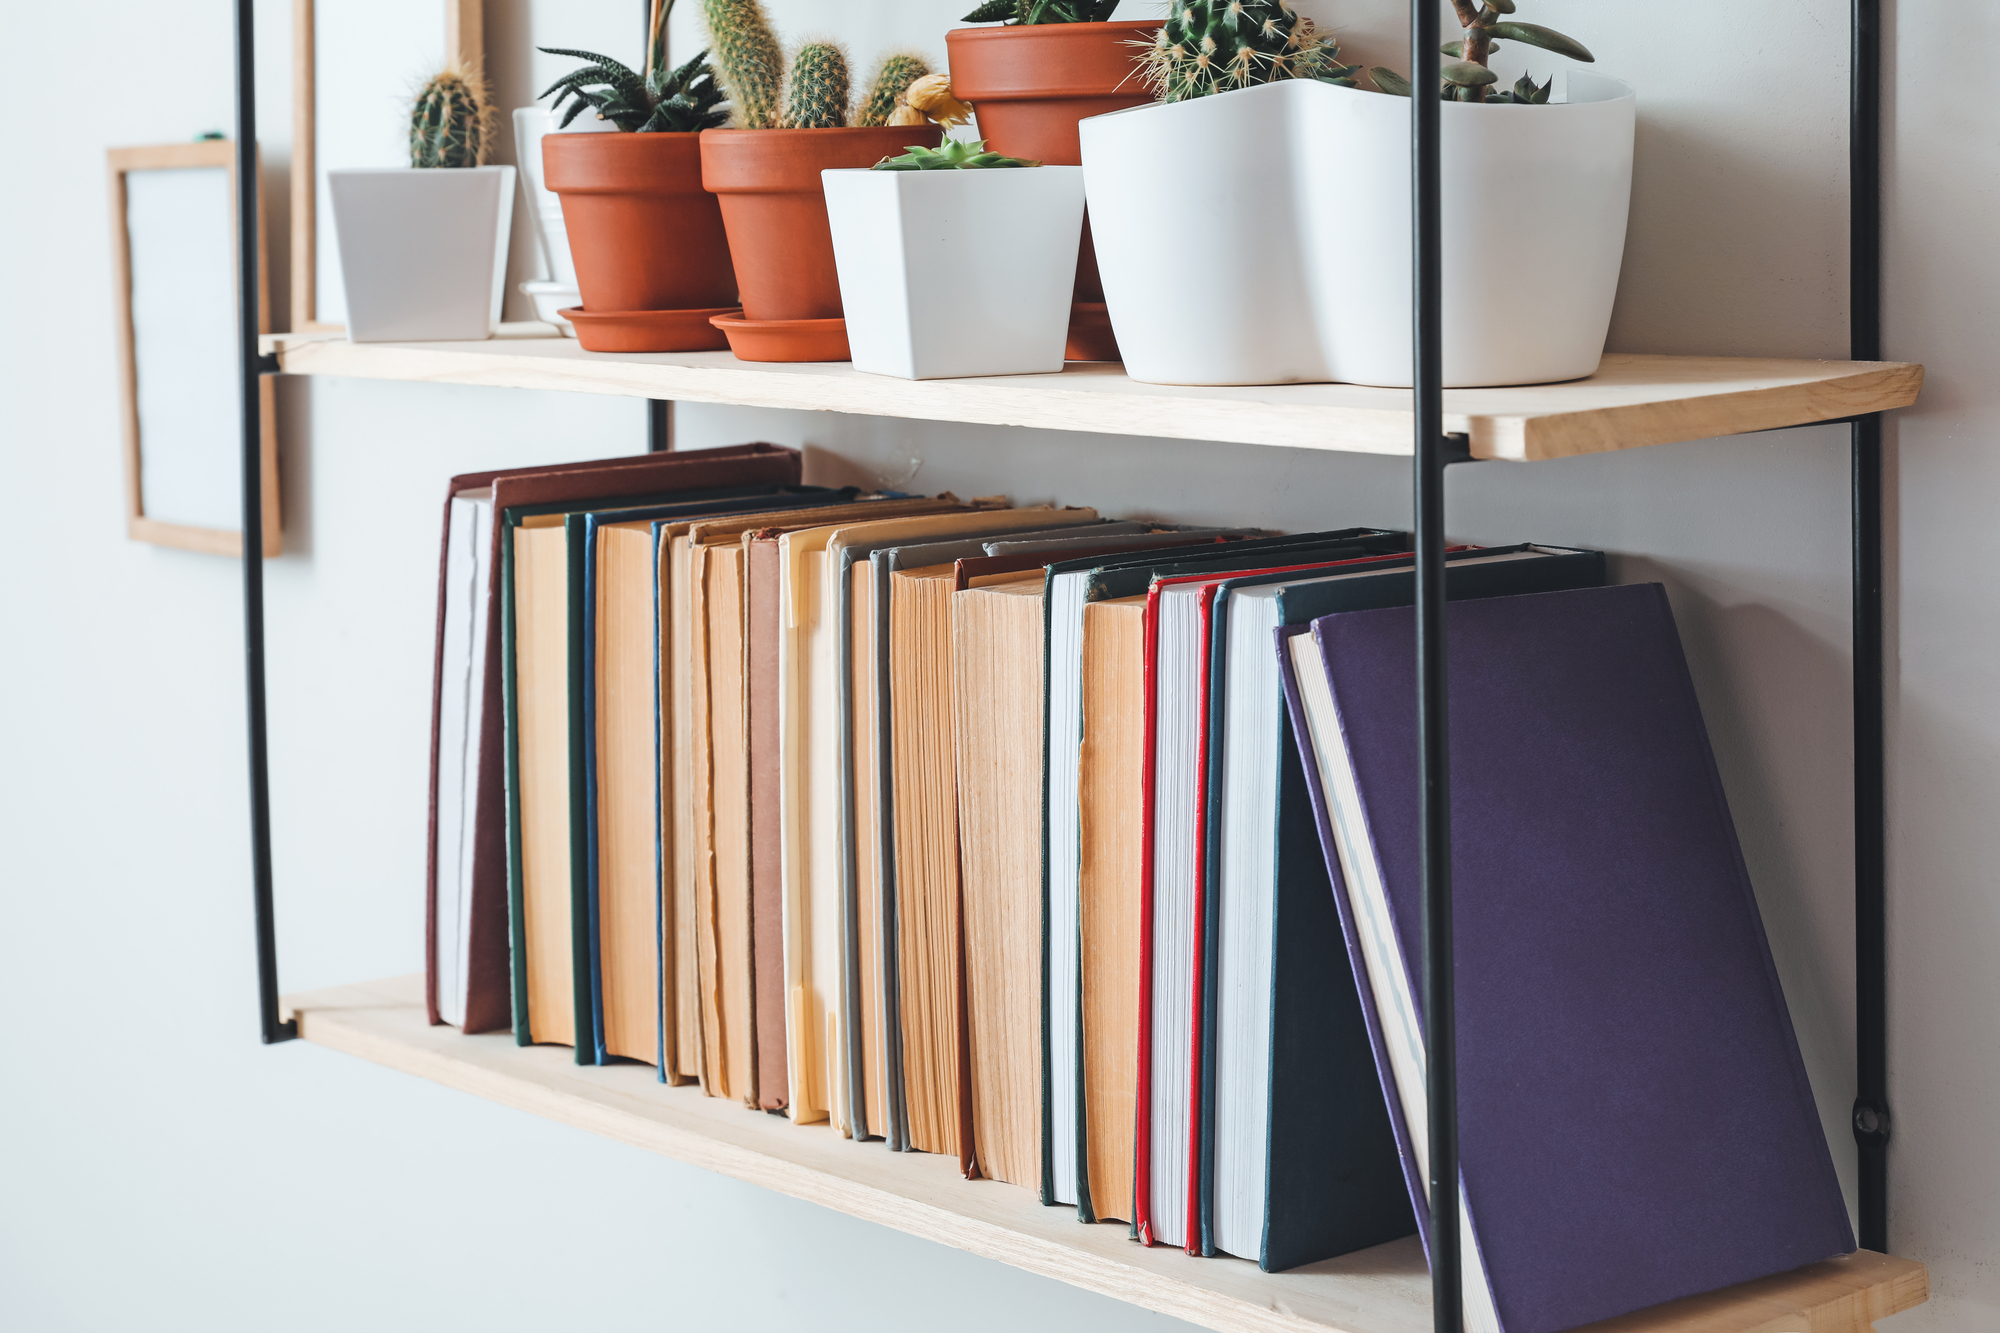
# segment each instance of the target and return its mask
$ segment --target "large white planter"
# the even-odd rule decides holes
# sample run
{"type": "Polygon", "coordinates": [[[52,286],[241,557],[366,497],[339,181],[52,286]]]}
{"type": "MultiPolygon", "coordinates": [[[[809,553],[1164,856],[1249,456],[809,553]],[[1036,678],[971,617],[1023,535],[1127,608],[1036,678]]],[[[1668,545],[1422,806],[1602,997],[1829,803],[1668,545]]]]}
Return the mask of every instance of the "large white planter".
{"type": "MultiPolygon", "coordinates": [[[[1172,384],[1253,384],[1332,381],[1401,387],[1411,384],[1410,103],[1402,98],[1315,82],[1291,81],[1085,119],[1080,126],[1090,211],[1110,317],[1131,378],[1172,384]]],[[[1601,358],[1621,265],[1630,195],[1635,99],[1629,85],[1585,72],[1568,73],[1567,103],[1536,106],[1442,103],[1440,134],[1443,188],[1444,384],[1453,387],[1551,382],[1590,375],[1601,358]]]]}
{"type": "Polygon", "coordinates": [[[1063,365],[1084,204],[1083,170],[1076,167],[914,171],[826,170],[822,175],[852,362],[858,370],[913,379],[1055,372],[1063,365]]]}
{"type": "Polygon", "coordinates": [[[337,170],[327,173],[346,300],[347,333],[354,342],[467,340],[491,338],[498,325],[502,303],[515,171],[510,165],[452,169],[337,170]]]}

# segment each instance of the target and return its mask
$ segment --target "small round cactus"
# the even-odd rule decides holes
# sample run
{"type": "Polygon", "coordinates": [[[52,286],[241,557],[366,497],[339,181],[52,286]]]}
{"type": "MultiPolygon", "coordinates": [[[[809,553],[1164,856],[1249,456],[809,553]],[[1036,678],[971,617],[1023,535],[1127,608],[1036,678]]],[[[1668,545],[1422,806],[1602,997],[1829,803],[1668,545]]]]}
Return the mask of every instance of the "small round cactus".
{"type": "Polygon", "coordinates": [[[1155,40],[1146,45],[1142,60],[1146,79],[1160,101],[1173,102],[1285,79],[1308,78],[1352,86],[1354,68],[1340,64],[1338,42],[1291,9],[1285,0],[1172,0],[1170,11],[1155,40]]]}
{"type": "Polygon", "coordinates": [[[482,165],[489,147],[492,115],[481,78],[458,65],[449,66],[430,79],[417,95],[412,106],[409,141],[412,167],[420,168],[464,168],[482,165]]]}
{"type": "Polygon", "coordinates": [[[748,129],[771,128],[778,125],[785,68],[783,51],[759,0],[702,0],[702,8],[721,82],[734,110],[734,126],[748,129]]]}
{"type": "Polygon", "coordinates": [[[925,56],[911,52],[891,52],[881,59],[863,97],[854,122],[857,126],[879,126],[892,123],[890,118],[912,84],[932,72],[925,56]]]}
{"type": "Polygon", "coordinates": [[[792,60],[782,127],[793,129],[837,128],[847,126],[851,91],[850,75],[845,53],[836,43],[816,39],[802,45],[792,60]]]}

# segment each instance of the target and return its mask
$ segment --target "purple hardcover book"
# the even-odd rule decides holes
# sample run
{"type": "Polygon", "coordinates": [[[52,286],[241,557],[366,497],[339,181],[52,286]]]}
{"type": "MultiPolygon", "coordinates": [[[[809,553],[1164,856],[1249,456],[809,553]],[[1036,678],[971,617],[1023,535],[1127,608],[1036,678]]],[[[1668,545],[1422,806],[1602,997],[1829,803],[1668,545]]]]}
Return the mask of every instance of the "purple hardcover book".
{"type": "MultiPolygon", "coordinates": [[[[1468,1327],[1476,1333],[1550,1333],[1853,1251],[1848,1218],[1663,588],[1647,584],[1457,602],[1448,607],[1460,1129],[1468,1327]]],[[[1310,640],[1279,638],[1344,932],[1364,986],[1364,1007],[1419,1219],[1426,1219],[1419,883],[1414,615],[1403,608],[1321,617],[1310,640]]]]}

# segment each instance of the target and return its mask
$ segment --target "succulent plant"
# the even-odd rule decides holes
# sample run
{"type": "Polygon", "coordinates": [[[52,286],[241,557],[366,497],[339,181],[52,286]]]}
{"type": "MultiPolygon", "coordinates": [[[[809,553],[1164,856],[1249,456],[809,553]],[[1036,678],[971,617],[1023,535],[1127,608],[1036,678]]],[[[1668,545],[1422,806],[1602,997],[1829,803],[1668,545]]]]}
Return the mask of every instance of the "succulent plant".
{"type": "Polygon", "coordinates": [[[904,102],[909,89],[917,80],[932,75],[928,60],[920,54],[900,51],[887,54],[880,60],[863,96],[853,122],[859,126],[880,126],[889,124],[898,104],[904,102]]]}
{"type": "Polygon", "coordinates": [[[1009,157],[985,149],[985,140],[968,141],[947,139],[938,149],[911,145],[902,156],[884,158],[873,166],[873,170],[902,171],[949,170],[1039,167],[1040,162],[1009,157]]]}
{"type": "MultiPolygon", "coordinates": [[[[1548,102],[1553,80],[1537,85],[1525,74],[1510,89],[1493,90],[1499,79],[1488,66],[1492,49],[1502,40],[1516,41],[1587,63],[1594,62],[1594,55],[1579,42],[1562,33],[1534,24],[1502,19],[1516,12],[1515,0],[1451,0],[1466,35],[1461,40],[1445,43],[1440,50],[1454,61],[1440,68],[1440,96],[1442,100],[1540,105],[1548,102]]],[[[1379,91],[1399,96],[1412,95],[1409,80],[1392,69],[1377,66],[1368,72],[1379,91]]]]}
{"type": "Polygon", "coordinates": [[[562,48],[538,48],[548,54],[571,56],[590,63],[557,81],[540,96],[556,95],[551,109],[561,109],[568,98],[569,105],[559,124],[566,127],[588,107],[626,132],[693,132],[722,125],[728,118],[723,92],[714,79],[705,50],[672,71],[657,62],[645,76],[606,56],[562,48]]]}
{"type": "Polygon", "coordinates": [[[1291,9],[1285,0],[1172,0],[1167,17],[1153,42],[1141,43],[1143,76],[1159,101],[1174,102],[1260,84],[1302,78],[1353,86],[1358,67],[1340,63],[1338,42],[1291,9]]]}
{"type": "Polygon", "coordinates": [[[412,105],[409,141],[411,165],[417,168],[462,168],[483,165],[491,136],[493,114],[481,79],[474,73],[454,63],[431,78],[418,93],[412,105]]]}
{"type": "Polygon", "coordinates": [[[1004,23],[1012,25],[1027,25],[1108,21],[1119,0],[986,0],[960,21],[970,23],[1004,23]]]}
{"type": "Polygon", "coordinates": [[[785,69],[783,51],[759,0],[702,0],[703,13],[723,90],[734,110],[733,123],[740,128],[771,128],[779,125],[785,69]]]}
{"type": "Polygon", "coordinates": [[[802,44],[791,63],[782,127],[792,129],[838,128],[846,125],[851,97],[851,82],[847,58],[841,47],[831,41],[815,40],[802,44]]]}

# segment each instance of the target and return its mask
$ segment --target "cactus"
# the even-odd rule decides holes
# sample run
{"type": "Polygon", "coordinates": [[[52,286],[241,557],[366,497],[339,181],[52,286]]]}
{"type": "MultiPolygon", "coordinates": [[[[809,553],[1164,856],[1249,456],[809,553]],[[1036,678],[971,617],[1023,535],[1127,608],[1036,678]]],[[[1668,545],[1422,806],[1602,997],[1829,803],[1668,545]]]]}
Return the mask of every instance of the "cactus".
{"type": "Polygon", "coordinates": [[[938,149],[912,145],[900,156],[882,158],[871,170],[908,171],[948,169],[1038,168],[1040,162],[1010,157],[986,149],[984,140],[965,141],[947,139],[938,149]]]}
{"type": "Polygon", "coordinates": [[[910,52],[893,52],[884,56],[878,64],[857,111],[854,122],[857,126],[880,126],[890,123],[890,117],[915,80],[931,75],[929,63],[924,56],[910,52]]]}
{"type": "Polygon", "coordinates": [[[1117,6],[1118,0],[987,0],[960,21],[970,23],[1003,22],[1010,25],[1032,25],[1056,23],[1107,22],[1117,6]]]}
{"type": "Polygon", "coordinates": [[[462,168],[482,165],[489,146],[493,115],[482,79],[477,74],[454,63],[430,79],[417,95],[412,106],[409,143],[413,168],[462,168]]]}
{"type": "Polygon", "coordinates": [[[1314,79],[1352,87],[1357,67],[1340,64],[1338,42],[1291,9],[1285,0],[1172,0],[1169,13],[1156,38],[1151,43],[1134,43],[1144,49],[1141,61],[1144,77],[1160,102],[1173,102],[1259,84],[1297,78],[1314,79]]]}
{"type": "Polygon", "coordinates": [[[782,126],[791,130],[846,127],[851,95],[849,67],[844,51],[834,42],[816,39],[802,45],[792,59],[782,126]]]}
{"type": "MultiPolygon", "coordinates": [[[[1548,102],[1553,79],[1538,86],[1526,75],[1518,79],[1511,90],[1488,91],[1499,81],[1488,66],[1491,50],[1503,39],[1519,42],[1587,63],[1594,63],[1594,55],[1580,43],[1562,33],[1534,24],[1501,20],[1516,12],[1515,0],[1451,0],[1465,33],[1464,39],[1444,44],[1440,50],[1454,60],[1440,69],[1440,96],[1442,100],[1540,105],[1548,102]]],[[[1392,95],[1410,96],[1412,87],[1406,78],[1392,69],[1377,67],[1368,71],[1378,90],[1392,95]]]]}
{"type": "Polygon", "coordinates": [[[783,52],[759,0],[702,0],[702,7],[725,95],[732,101],[735,127],[751,129],[776,127],[779,121],[785,66],[783,52]]]}

